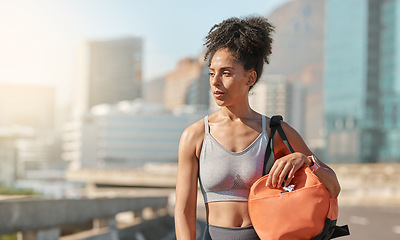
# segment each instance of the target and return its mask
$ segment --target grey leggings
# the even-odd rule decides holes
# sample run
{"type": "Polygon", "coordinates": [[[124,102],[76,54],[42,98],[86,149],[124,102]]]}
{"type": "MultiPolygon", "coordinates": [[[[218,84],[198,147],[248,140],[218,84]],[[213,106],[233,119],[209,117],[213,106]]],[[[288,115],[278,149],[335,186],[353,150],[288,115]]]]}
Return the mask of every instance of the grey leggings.
{"type": "Polygon", "coordinates": [[[238,227],[222,227],[210,225],[207,224],[206,228],[204,233],[203,240],[258,240],[260,239],[257,235],[253,227],[254,226],[238,227]]]}

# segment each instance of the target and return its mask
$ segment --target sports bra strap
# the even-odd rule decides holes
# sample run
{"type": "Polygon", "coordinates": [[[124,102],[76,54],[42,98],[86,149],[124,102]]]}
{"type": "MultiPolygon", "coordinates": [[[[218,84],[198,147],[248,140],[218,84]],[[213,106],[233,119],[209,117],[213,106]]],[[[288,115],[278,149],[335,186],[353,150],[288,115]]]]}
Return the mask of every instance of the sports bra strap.
{"type": "Polygon", "coordinates": [[[266,132],[266,116],[264,115],[262,115],[262,130],[265,134],[266,132]]]}
{"type": "Polygon", "coordinates": [[[208,134],[209,132],[209,126],[208,119],[208,115],[204,117],[204,122],[205,130],[205,134],[208,134]]]}

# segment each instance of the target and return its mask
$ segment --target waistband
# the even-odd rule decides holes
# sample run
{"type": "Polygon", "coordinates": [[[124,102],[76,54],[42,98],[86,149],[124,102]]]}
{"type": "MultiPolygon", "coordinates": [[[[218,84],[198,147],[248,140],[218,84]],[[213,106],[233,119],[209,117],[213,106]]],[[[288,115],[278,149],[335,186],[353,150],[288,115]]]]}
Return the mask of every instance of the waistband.
{"type": "Polygon", "coordinates": [[[243,227],[223,227],[211,225],[208,224],[205,230],[203,240],[224,240],[228,239],[237,240],[260,240],[252,225],[243,227]]]}

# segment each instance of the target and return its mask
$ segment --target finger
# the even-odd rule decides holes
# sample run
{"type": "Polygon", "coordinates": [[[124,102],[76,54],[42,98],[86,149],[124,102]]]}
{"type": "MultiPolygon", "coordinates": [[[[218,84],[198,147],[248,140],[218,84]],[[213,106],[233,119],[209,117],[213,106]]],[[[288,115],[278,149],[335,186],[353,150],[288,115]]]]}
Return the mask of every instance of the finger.
{"type": "Polygon", "coordinates": [[[284,168],[284,165],[279,162],[276,162],[277,165],[274,171],[271,176],[271,181],[272,187],[276,188],[277,187],[281,185],[278,185],[278,179],[281,173],[284,168]]]}
{"type": "Polygon", "coordinates": [[[283,169],[279,175],[278,182],[277,180],[277,185],[278,187],[283,186],[281,185],[285,182],[284,181],[288,182],[290,180],[288,179],[287,178],[288,174],[292,168],[293,165],[290,163],[286,163],[283,169]]]}
{"type": "Polygon", "coordinates": [[[292,165],[292,167],[288,174],[287,180],[285,181],[284,185],[286,188],[289,184],[290,185],[291,182],[294,177],[294,174],[296,170],[295,165],[292,165]]]}
{"type": "Polygon", "coordinates": [[[276,161],[271,168],[269,172],[266,184],[266,186],[270,187],[274,187],[272,185],[272,176],[275,171],[275,170],[277,167],[276,161]]]}

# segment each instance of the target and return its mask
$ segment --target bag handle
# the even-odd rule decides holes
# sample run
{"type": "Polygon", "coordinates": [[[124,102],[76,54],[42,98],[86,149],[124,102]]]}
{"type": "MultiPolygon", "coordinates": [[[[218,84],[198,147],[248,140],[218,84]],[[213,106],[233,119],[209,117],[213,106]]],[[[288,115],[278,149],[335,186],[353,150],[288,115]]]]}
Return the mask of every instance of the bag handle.
{"type": "Polygon", "coordinates": [[[281,127],[281,122],[283,119],[283,117],[279,115],[275,115],[271,117],[269,126],[270,126],[271,131],[271,135],[267,145],[267,147],[264,159],[263,172],[263,176],[269,173],[270,170],[275,160],[273,149],[273,136],[277,130],[279,134],[284,143],[289,150],[293,153],[294,153],[294,151],[289,142],[286,135],[283,130],[282,125],[281,127]]]}

